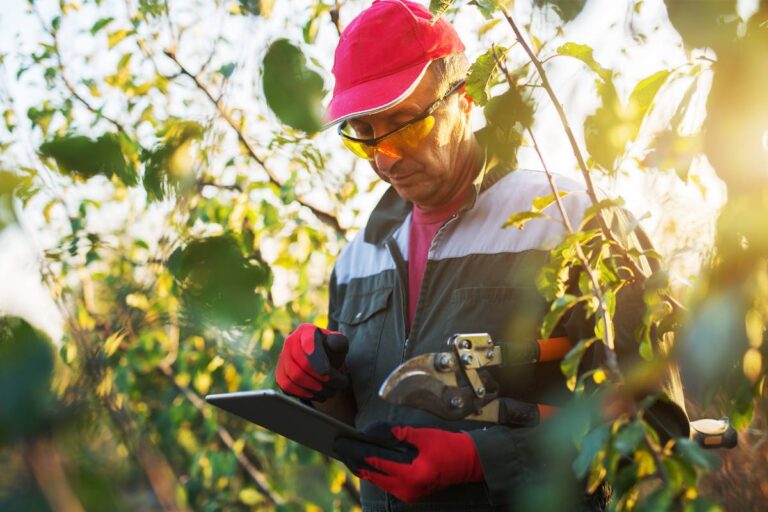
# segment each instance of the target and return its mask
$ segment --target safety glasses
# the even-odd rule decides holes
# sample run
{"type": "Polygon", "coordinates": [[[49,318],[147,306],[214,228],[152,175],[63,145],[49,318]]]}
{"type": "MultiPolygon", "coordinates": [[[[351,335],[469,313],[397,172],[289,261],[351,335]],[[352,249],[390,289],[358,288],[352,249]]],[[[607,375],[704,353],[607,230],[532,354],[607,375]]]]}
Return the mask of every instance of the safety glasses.
{"type": "Polygon", "coordinates": [[[370,139],[363,139],[355,137],[354,131],[346,121],[339,125],[338,132],[345,146],[357,156],[364,159],[373,160],[377,152],[387,156],[395,158],[400,157],[402,148],[414,149],[420,145],[431,132],[435,123],[434,113],[448,97],[459,90],[465,84],[463,79],[452,86],[447,93],[433,102],[421,113],[402,125],[378,137],[370,139]]]}

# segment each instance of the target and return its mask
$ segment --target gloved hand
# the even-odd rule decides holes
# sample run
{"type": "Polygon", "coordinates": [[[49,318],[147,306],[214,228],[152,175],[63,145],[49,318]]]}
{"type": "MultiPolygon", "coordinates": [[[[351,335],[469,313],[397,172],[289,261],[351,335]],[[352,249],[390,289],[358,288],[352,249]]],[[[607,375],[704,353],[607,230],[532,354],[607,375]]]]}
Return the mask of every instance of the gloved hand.
{"type": "Polygon", "coordinates": [[[362,432],[389,446],[383,447],[355,439],[340,437],[335,440],[334,449],[336,456],[345,463],[355,475],[370,482],[405,502],[412,502],[448,486],[461,483],[482,481],[484,477],[479,457],[471,437],[466,433],[456,433],[440,429],[390,425],[386,423],[375,423],[362,432]]]}
{"type": "Polygon", "coordinates": [[[314,401],[323,401],[332,396],[337,390],[348,386],[348,377],[341,371],[348,346],[348,340],[343,334],[323,329],[311,324],[306,323],[301,325],[286,338],[278,360],[276,371],[276,380],[278,385],[286,394],[314,401]]]}

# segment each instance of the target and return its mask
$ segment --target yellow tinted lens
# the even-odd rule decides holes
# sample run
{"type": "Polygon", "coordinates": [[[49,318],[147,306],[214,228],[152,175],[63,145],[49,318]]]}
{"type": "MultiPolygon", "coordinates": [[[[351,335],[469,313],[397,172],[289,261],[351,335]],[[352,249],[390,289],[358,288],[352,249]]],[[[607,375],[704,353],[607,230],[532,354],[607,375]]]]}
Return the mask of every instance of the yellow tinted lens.
{"type": "Polygon", "coordinates": [[[374,155],[374,148],[365,144],[350,140],[342,136],[342,140],[345,146],[357,156],[364,159],[372,159],[374,155]]]}
{"type": "Polygon", "coordinates": [[[387,137],[387,143],[399,147],[407,147],[412,149],[418,147],[431,132],[435,123],[435,117],[431,115],[414,123],[407,126],[401,130],[387,137]]]}

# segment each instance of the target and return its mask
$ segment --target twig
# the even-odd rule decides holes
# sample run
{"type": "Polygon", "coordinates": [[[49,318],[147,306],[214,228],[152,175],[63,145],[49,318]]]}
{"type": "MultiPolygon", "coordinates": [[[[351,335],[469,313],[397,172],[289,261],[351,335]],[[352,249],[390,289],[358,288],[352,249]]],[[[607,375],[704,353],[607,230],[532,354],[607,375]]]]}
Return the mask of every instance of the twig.
{"type": "MultiPolygon", "coordinates": [[[[591,178],[582,154],[580,150],[562,105],[559,101],[544,69],[541,62],[525,40],[517,25],[511,16],[508,10],[502,3],[498,5],[522,47],[535,67],[541,79],[542,86],[546,91],[558,114],[586,185],[588,194],[593,205],[597,205],[599,201],[591,178]]],[[[633,279],[646,274],[630,256],[624,246],[617,241],[599,210],[596,216],[605,238],[614,245],[633,274],[633,279]]],[[[668,301],[676,313],[685,311],[684,307],[675,299],[666,293],[660,293],[661,297],[668,301]]]]}
{"type": "Polygon", "coordinates": [[[336,29],[339,36],[341,36],[342,32],[342,28],[340,22],[340,5],[339,0],[335,0],[334,6],[329,12],[331,20],[336,29]]]}
{"type": "MultiPolygon", "coordinates": [[[[243,452],[235,449],[235,440],[228,430],[221,426],[217,426],[217,434],[226,447],[234,454],[238,462],[254,482],[259,492],[273,505],[283,505],[287,501],[270,487],[269,483],[266,477],[243,452]]],[[[193,391],[187,387],[179,384],[176,380],[173,370],[168,365],[160,365],[159,369],[200,413],[205,417],[209,416],[210,410],[203,400],[193,391]]]]}
{"type": "MultiPolygon", "coordinates": [[[[605,348],[604,352],[606,359],[606,363],[611,373],[617,377],[621,376],[615,352],[615,345],[612,319],[608,310],[605,298],[596,276],[591,267],[588,259],[584,253],[580,243],[576,242],[575,245],[576,254],[589,278],[593,289],[598,299],[598,306],[602,313],[602,318],[605,329],[605,348]]],[[[567,231],[571,234],[575,233],[560,196],[558,188],[553,175],[546,164],[532,130],[528,128],[528,132],[533,144],[533,146],[541,162],[548,180],[555,201],[562,217],[567,231]]]]}
{"type": "MultiPolygon", "coordinates": [[[[285,184],[271,171],[264,160],[257,154],[255,149],[242,131],[221,99],[214,97],[209,87],[202,80],[199,75],[188,70],[179,60],[174,49],[167,49],[163,52],[178,66],[182,74],[192,79],[196,86],[210,101],[216,108],[219,113],[235,132],[240,142],[251,157],[257,162],[267,175],[270,182],[279,187],[285,184]]],[[[340,236],[345,236],[346,230],[340,224],[336,216],[313,205],[298,195],[295,200],[310,210],[318,219],[332,227],[340,236]]]]}
{"type": "Polygon", "coordinates": [[[44,21],[36,7],[35,12],[41,24],[52,38],[54,51],[57,63],[59,74],[65,86],[72,96],[88,110],[97,116],[107,121],[117,128],[118,131],[130,137],[130,135],[124,125],[115,119],[105,114],[99,109],[90,104],[83,96],[78,93],[72,82],[68,79],[62,57],[58,37],[58,30],[53,26],[48,26],[44,21]]]}

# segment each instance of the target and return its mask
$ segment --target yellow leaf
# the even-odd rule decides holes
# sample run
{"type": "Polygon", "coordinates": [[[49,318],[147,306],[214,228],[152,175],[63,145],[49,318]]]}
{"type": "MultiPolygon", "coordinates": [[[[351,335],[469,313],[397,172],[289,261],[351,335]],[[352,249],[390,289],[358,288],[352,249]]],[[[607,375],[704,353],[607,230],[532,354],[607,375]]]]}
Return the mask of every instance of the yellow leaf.
{"type": "Polygon", "coordinates": [[[593,379],[596,384],[600,384],[606,380],[606,376],[605,372],[601,369],[597,369],[593,374],[593,379]]]}
{"type": "Polygon", "coordinates": [[[745,376],[753,383],[755,383],[760,374],[762,367],[762,354],[755,348],[751,348],[744,354],[743,367],[745,376]]]}
{"type": "Polygon", "coordinates": [[[147,298],[144,294],[136,293],[131,293],[126,296],[126,304],[131,307],[145,311],[149,310],[150,306],[147,298]]]}
{"type": "Polygon", "coordinates": [[[111,49],[121,41],[128,35],[130,31],[123,29],[110,33],[108,36],[108,48],[111,49]]]}
{"type": "Polygon", "coordinates": [[[191,378],[189,374],[185,373],[180,373],[175,376],[174,381],[178,386],[184,388],[188,387],[191,380],[191,378]]]}
{"type": "Polygon", "coordinates": [[[238,454],[242,453],[245,446],[245,442],[243,439],[239,439],[233,443],[233,448],[234,453],[238,454]]]}
{"type": "Polygon", "coordinates": [[[322,508],[316,505],[312,504],[306,504],[305,507],[305,511],[308,512],[323,512],[322,508]]]}
{"type": "Polygon", "coordinates": [[[194,336],[190,338],[189,339],[190,344],[191,343],[195,350],[199,351],[203,351],[205,348],[205,341],[203,337],[199,336],[194,336]]]}
{"type": "Polygon", "coordinates": [[[51,213],[53,209],[58,203],[58,199],[54,199],[50,201],[49,201],[44,208],[43,213],[45,219],[47,223],[51,223],[51,213]]]}
{"type": "Polygon", "coordinates": [[[225,361],[218,355],[213,358],[209,364],[208,363],[207,369],[209,372],[213,372],[223,365],[225,361]]]}
{"type": "MultiPolygon", "coordinates": [[[[183,447],[188,453],[192,454],[196,453],[199,449],[199,445],[196,438],[193,433],[188,426],[184,425],[177,430],[177,441],[181,447],[183,447]]],[[[199,464],[203,467],[202,458],[199,464]]]]}
{"type": "Polygon", "coordinates": [[[226,365],[224,372],[224,379],[227,384],[227,388],[228,392],[234,392],[238,390],[241,378],[237,371],[236,367],[232,365],[226,365]]]}
{"type": "Polygon", "coordinates": [[[346,473],[342,470],[336,467],[337,465],[330,466],[335,470],[332,475],[332,479],[330,485],[330,489],[333,494],[336,494],[340,492],[344,483],[346,480],[346,473]]]}
{"type": "Polygon", "coordinates": [[[762,345],[765,326],[765,322],[761,313],[755,309],[750,309],[745,316],[745,323],[747,336],[750,344],[753,348],[758,348],[762,345]]]}
{"type": "Polygon", "coordinates": [[[195,377],[194,381],[194,385],[197,390],[203,395],[207,394],[210,388],[212,381],[210,374],[206,372],[198,372],[195,377]]]}
{"type": "Polygon", "coordinates": [[[126,334],[123,330],[119,330],[108,337],[104,344],[103,348],[104,352],[108,357],[113,355],[117,350],[124,339],[126,334]]]}
{"type": "Polygon", "coordinates": [[[274,342],[275,336],[274,330],[270,328],[266,328],[262,333],[261,340],[261,344],[262,348],[265,352],[269,351],[274,342]]]}
{"type": "Polygon", "coordinates": [[[101,381],[97,387],[96,392],[99,397],[106,397],[111,393],[112,389],[112,385],[114,378],[114,373],[111,368],[107,368],[101,381]]]}
{"type": "Polygon", "coordinates": [[[249,487],[241,490],[238,495],[238,499],[243,503],[248,506],[254,506],[258,504],[264,500],[261,495],[255,488],[249,487]]]}

